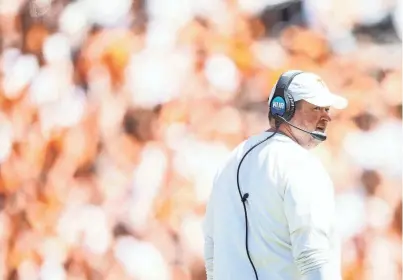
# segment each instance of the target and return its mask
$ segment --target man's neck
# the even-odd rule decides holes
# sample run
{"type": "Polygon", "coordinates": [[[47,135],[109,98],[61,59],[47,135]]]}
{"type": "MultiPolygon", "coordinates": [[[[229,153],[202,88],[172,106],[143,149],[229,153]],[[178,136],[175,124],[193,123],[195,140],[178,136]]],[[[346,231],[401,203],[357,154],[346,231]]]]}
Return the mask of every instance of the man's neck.
{"type": "Polygon", "coordinates": [[[284,135],[288,137],[295,142],[299,144],[299,143],[294,136],[289,126],[280,125],[278,128],[271,128],[266,131],[270,132],[274,132],[273,133],[277,131],[277,133],[284,135]]]}

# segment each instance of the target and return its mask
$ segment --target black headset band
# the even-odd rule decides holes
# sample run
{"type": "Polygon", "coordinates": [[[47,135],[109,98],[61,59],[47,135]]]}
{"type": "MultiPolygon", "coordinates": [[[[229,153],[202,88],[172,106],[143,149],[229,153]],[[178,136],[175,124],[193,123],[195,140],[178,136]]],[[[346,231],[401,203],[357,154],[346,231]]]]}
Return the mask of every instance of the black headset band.
{"type": "Polygon", "coordinates": [[[287,72],[282,74],[279,79],[276,85],[275,91],[273,97],[278,96],[284,96],[293,80],[297,75],[302,73],[302,71],[293,71],[291,72],[287,72]]]}

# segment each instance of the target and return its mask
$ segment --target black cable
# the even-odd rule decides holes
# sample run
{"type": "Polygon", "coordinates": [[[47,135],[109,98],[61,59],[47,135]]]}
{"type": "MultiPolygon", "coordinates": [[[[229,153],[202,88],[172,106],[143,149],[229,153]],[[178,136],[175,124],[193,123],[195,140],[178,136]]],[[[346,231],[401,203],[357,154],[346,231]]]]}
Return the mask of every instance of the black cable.
{"type": "Polygon", "coordinates": [[[246,156],[256,147],[261,144],[273,137],[278,131],[277,129],[274,133],[256,144],[249,149],[242,158],[238,166],[237,171],[237,185],[239,194],[243,205],[245,217],[245,246],[248,258],[254,271],[255,276],[257,280],[258,280],[258,277],[256,269],[250,256],[248,244],[248,220],[247,216],[246,203],[249,196],[249,193],[244,193],[246,194],[242,195],[239,182],[239,173],[241,165],[246,156]]]}

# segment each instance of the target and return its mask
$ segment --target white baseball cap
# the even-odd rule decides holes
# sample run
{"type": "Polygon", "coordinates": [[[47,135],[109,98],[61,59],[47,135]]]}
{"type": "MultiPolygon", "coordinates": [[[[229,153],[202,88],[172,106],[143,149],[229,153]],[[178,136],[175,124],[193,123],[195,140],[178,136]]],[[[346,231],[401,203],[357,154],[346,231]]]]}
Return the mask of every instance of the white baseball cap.
{"type": "MultiPolygon", "coordinates": [[[[337,109],[342,109],[346,108],[348,104],[348,100],[341,96],[335,94],[330,91],[327,86],[324,82],[318,75],[308,72],[302,72],[294,77],[291,83],[288,87],[288,91],[292,96],[295,101],[304,100],[314,105],[322,107],[333,107],[337,109]]],[[[274,86],[269,99],[269,105],[275,91],[275,86],[274,86]]]]}

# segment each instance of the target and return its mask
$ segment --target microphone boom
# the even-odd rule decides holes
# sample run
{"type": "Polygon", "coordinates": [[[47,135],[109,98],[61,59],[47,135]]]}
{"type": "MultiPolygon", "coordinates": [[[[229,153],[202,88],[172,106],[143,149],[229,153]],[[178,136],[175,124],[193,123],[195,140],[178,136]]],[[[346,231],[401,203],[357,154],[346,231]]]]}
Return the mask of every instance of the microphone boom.
{"type": "Polygon", "coordinates": [[[315,131],[311,132],[298,127],[294,125],[289,122],[284,118],[282,116],[276,115],[276,117],[280,119],[282,121],[299,130],[309,134],[314,138],[317,140],[321,141],[325,141],[327,138],[326,134],[321,132],[315,131]]]}

